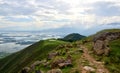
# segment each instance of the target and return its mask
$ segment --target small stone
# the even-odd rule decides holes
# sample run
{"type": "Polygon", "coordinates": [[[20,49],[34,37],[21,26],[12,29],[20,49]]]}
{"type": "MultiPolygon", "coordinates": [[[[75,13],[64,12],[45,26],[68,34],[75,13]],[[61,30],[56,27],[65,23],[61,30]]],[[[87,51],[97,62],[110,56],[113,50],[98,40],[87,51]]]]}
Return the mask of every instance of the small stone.
{"type": "Polygon", "coordinates": [[[84,69],[87,71],[94,72],[95,70],[95,69],[89,66],[84,66],[84,69]]]}
{"type": "Polygon", "coordinates": [[[98,69],[99,73],[105,73],[103,69],[98,69]]]}
{"type": "Polygon", "coordinates": [[[48,59],[52,59],[59,54],[57,53],[59,52],[52,52],[54,53],[49,53],[48,55],[48,59]]]}
{"type": "Polygon", "coordinates": [[[53,70],[50,70],[46,73],[62,73],[61,69],[51,69],[53,70]]]}

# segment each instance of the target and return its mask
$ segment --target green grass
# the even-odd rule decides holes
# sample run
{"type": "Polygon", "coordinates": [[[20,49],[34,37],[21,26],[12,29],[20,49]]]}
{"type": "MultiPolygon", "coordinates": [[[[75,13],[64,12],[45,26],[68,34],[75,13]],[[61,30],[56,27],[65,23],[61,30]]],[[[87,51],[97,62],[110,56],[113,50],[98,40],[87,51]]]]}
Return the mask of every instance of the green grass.
{"type": "Polygon", "coordinates": [[[94,36],[95,36],[104,32],[120,32],[120,29],[106,29],[101,31],[100,31],[92,35],[91,35],[84,39],[82,40],[86,40],[93,41],[94,36]]]}
{"type": "Polygon", "coordinates": [[[12,73],[16,73],[20,71],[20,70],[26,66],[28,66],[33,63],[33,62],[37,60],[41,60],[45,58],[46,56],[47,58],[47,54],[51,51],[55,49],[58,45],[65,44],[66,42],[55,40],[56,41],[44,40],[46,41],[41,41],[34,44],[20,51],[8,56],[1,60],[0,61],[0,73],[9,73],[7,72],[12,73]]]}
{"type": "Polygon", "coordinates": [[[62,72],[65,73],[70,73],[71,71],[72,66],[69,66],[64,68],[63,67],[62,72]]]}
{"type": "Polygon", "coordinates": [[[106,69],[107,67],[110,72],[111,73],[120,73],[120,39],[116,40],[115,40],[109,43],[110,45],[110,50],[111,50],[109,55],[107,56],[102,55],[104,56],[98,56],[94,54],[92,54],[96,60],[105,62],[106,69]]]}
{"type": "MultiPolygon", "coordinates": [[[[68,54],[67,52],[66,54],[65,50],[66,48],[57,49],[50,51],[53,52],[59,52],[61,54],[55,57],[51,60],[49,60],[47,61],[51,63],[57,60],[62,58],[63,59],[65,60],[66,59],[68,55],[71,55],[72,59],[72,65],[71,66],[67,66],[61,69],[63,73],[70,73],[72,68],[76,68],[77,65],[76,62],[77,59],[80,58],[81,54],[82,56],[82,52],[78,52],[77,50],[79,49],[77,48],[72,47],[74,48],[69,48],[69,51],[73,53],[72,54],[70,53],[68,54]],[[77,51],[77,54],[75,54],[76,52],[77,51]],[[63,55],[63,53],[64,53],[64,54],[63,55]]],[[[49,69],[50,71],[50,65],[49,65],[46,67],[45,67],[41,65],[40,68],[42,71],[47,72],[49,69]]]]}
{"type": "MultiPolygon", "coordinates": [[[[64,58],[65,60],[70,53],[71,56],[73,61],[72,62],[72,66],[68,66],[61,69],[63,72],[64,73],[70,73],[72,69],[75,69],[76,71],[76,73],[79,73],[79,66],[77,66],[83,63],[81,63],[82,59],[81,56],[83,52],[78,52],[78,49],[80,49],[80,47],[76,47],[80,45],[78,44],[84,45],[86,47],[87,47],[89,51],[93,51],[92,46],[92,40],[94,36],[93,34],[92,36],[90,36],[79,41],[70,43],[58,40],[52,39],[41,41],[38,42],[18,52],[12,54],[0,60],[0,73],[16,73],[20,72],[21,69],[27,66],[30,67],[30,65],[34,63],[35,61],[40,60],[40,61],[42,60],[46,60],[47,58],[48,53],[53,52],[58,52],[61,54],[57,56],[54,59],[46,61],[49,62],[50,62],[50,63],[59,58],[64,58]],[[55,48],[59,46],[60,45],[65,45],[67,44],[72,45],[72,48],[69,48],[68,47],[69,51],[67,54],[65,50],[66,48],[66,47],[58,49],[55,48]],[[88,41],[84,44],[83,43],[83,41],[88,41]]],[[[120,62],[119,64],[120,60],[120,39],[118,40],[117,40],[110,42],[110,47],[111,51],[109,56],[97,56],[93,53],[94,54],[90,54],[94,56],[100,61],[104,61],[105,62],[105,66],[109,69],[111,73],[120,73],[120,62]]],[[[45,73],[52,68],[49,67],[52,65],[48,65],[47,67],[44,67],[42,64],[41,66],[40,64],[39,69],[45,72],[45,73]]],[[[100,32],[99,31],[96,35],[102,32],[108,31],[113,32],[119,32],[120,30],[116,29],[107,29],[109,30],[104,30],[100,32]]],[[[89,62],[87,61],[85,61],[84,65],[89,65],[89,62]]],[[[84,62],[84,59],[83,60],[84,62]]]]}
{"type": "Polygon", "coordinates": [[[120,29],[106,29],[104,30],[103,30],[97,33],[108,32],[120,32],[120,29]]]}
{"type": "Polygon", "coordinates": [[[10,55],[10,53],[2,52],[0,52],[0,59],[1,59],[9,55],[10,55]]]}
{"type": "Polygon", "coordinates": [[[111,42],[110,43],[110,47],[111,51],[109,56],[108,57],[104,57],[104,59],[103,59],[105,62],[107,68],[109,69],[111,73],[120,73],[120,39],[116,40],[115,40],[111,42]]]}
{"type": "MultiPolygon", "coordinates": [[[[95,59],[99,61],[104,61],[105,62],[105,66],[109,69],[107,70],[110,70],[111,73],[120,73],[120,39],[119,39],[112,41],[109,43],[110,47],[110,51],[111,49],[109,56],[98,56],[93,53],[90,55],[94,56],[95,59]]],[[[108,30],[104,30],[99,32],[94,35],[92,35],[88,37],[85,39],[83,40],[90,40],[91,42],[86,42],[88,43],[84,44],[89,50],[89,51],[94,50],[92,48],[92,40],[94,36],[103,32],[120,32],[120,29],[106,29],[108,30]]]]}

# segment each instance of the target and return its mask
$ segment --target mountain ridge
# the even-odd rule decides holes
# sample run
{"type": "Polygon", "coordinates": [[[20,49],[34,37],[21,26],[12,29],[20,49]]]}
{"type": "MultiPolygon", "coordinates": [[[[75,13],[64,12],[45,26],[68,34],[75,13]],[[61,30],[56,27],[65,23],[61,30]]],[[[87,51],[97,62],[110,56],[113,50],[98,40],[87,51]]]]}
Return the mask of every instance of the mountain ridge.
{"type": "Polygon", "coordinates": [[[96,73],[98,70],[98,73],[104,73],[104,72],[108,73],[112,72],[113,73],[118,72],[116,73],[120,72],[118,68],[119,63],[118,63],[120,55],[119,56],[119,52],[120,52],[118,48],[120,43],[119,39],[114,40],[109,42],[111,50],[113,51],[107,56],[99,56],[95,54],[93,48],[91,47],[95,46],[93,44],[92,45],[94,36],[99,34],[103,32],[120,32],[120,29],[115,30],[112,29],[106,30],[101,31],[96,34],[85,38],[74,42],[67,42],[59,40],[53,39],[43,40],[36,43],[28,47],[27,48],[13,54],[1,60],[0,61],[0,73],[19,73],[24,72],[29,73],[33,72],[31,73],[43,72],[48,73],[52,71],[55,73],[59,72],[60,73],[66,73],[70,72],[71,73],[90,72],[94,72],[96,73]],[[111,62],[112,57],[113,54],[116,58],[116,62],[114,61],[111,62]],[[96,62],[97,63],[93,63],[89,60],[93,58],[96,62]],[[93,65],[98,63],[100,63],[100,66],[104,65],[103,66],[105,67],[101,67],[95,65],[93,65]],[[31,65],[35,67],[36,68],[31,69],[31,65]],[[114,65],[114,69],[113,67],[112,65],[114,65]],[[117,49],[117,54],[116,52],[117,49]],[[58,68],[60,69],[55,69],[58,68]],[[87,48],[84,48],[85,47],[87,48]],[[105,63],[102,63],[103,62],[105,63]]]}

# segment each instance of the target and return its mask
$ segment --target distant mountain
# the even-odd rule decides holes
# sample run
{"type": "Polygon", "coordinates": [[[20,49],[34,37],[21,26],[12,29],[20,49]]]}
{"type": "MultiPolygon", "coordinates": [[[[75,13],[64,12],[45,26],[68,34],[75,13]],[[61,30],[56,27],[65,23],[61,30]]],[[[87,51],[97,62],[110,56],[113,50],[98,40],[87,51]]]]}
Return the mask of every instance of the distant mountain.
{"type": "Polygon", "coordinates": [[[71,34],[70,34],[61,39],[61,40],[66,41],[70,41],[71,42],[80,40],[86,37],[77,33],[73,33],[71,34]]]}

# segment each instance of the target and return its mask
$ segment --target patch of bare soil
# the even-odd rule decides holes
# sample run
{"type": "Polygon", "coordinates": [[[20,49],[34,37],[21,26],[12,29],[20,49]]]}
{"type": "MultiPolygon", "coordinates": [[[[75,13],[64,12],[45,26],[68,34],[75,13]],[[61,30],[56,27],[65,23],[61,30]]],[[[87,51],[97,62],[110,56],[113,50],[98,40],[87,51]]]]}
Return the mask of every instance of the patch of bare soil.
{"type": "MultiPolygon", "coordinates": [[[[80,47],[82,48],[84,53],[83,52],[82,58],[86,60],[91,64],[95,66],[93,67],[97,68],[95,69],[95,73],[109,73],[109,71],[105,68],[103,63],[101,62],[96,61],[95,58],[92,57],[89,53],[87,48],[83,46],[80,47]]],[[[89,73],[89,72],[85,70],[83,65],[81,65],[80,68],[81,69],[81,73],[89,73]]]]}

